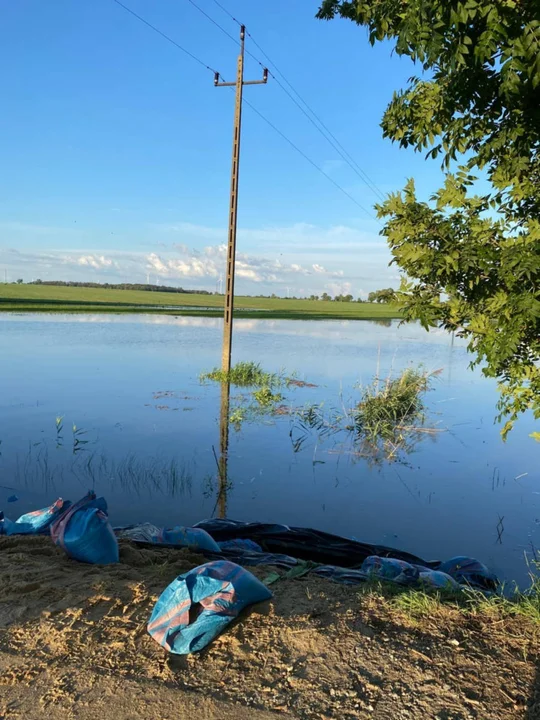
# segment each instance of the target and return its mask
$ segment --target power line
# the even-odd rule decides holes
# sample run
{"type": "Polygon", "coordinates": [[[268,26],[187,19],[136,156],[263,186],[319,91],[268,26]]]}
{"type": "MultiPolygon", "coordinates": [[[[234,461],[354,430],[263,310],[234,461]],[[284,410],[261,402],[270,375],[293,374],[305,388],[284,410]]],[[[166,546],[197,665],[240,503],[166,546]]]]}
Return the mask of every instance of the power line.
{"type": "MultiPolygon", "coordinates": [[[[349,193],[308,156],[275,125],[267,118],[254,106],[249,101],[244,98],[243,102],[262,119],[298,153],[339,190],[372,219],[376,219],[370,212],[349,193]]],[[[119,0],[112,0],[114,2],[165,39],[197,62],[206,69],[210,70],[215,76],[216,71],[163,32],[125,5],[119,0]]],[[[192,0],[187,0],[214,24],[218,27],[231,39],[238,44],[238,41],[223,28],[214,20],[192,0]]],[[[256,57],[249,53],[262,67],[265,67],[256,57]]],[[[224,80],[223,76],[219,75],[224,80]]]]}
{"type": "Polygon", "coordinates": [[[193,0],[187,0],[192,5],[213,24],[217,27],[228,37],[237,44],[240,42],[233,36],[215,20],[207,13],[193,0]]]}
{"type": "Polygon", "coordinates": [[[183,52],[202,66],[215,74],[215,70],[205,63],[192,53],[186,49],[173,39],[127,6],[118,0],[112,0],[118,5],[137,19],[183,52]]]}
{"type": "MultiPolygon", "coordinates": [[[[218,22],[212,17],[195,2],[195,0],[186,0],[194,7],[214,25],[224,34],[236,44],[240,46],[240,41],[232,35],[218,22]]],[[[213,1],[236,23],[240,26],[243,25],[216,0],[213,1]]],[[[268,69],[266,67],[249,49],[245,48],[245,54],[249,55],[253,59],[264,69],[268,69]]],[[[271,74],[274,79],[275,79],[275,75],[271,74]]],[[[249,34],[246,29],[246,34],[249,35],[249,34]]]]}
{"type": "Polygon", "coordinates": [[[247,99],[243,98],[243,102],[273,129],[278,134],[298,153],[339,190],[354,203],[367,214],[370,218],[378,221],[376,217],[374,216],[346,190],[319,166],[290,139],[275,125],[254,106],[250,103],[247,99]]]}
{"type": "Polygon", "coordinates": [[[213,0],[216,5],[226,14],[236,23],[240,26],[243,24],[235,18],[218,0],[213,0]]]}
{"type": "Polygon", "coordinates": [[[279,69],[276,65],[248,31],[246,31],[247,35],[269,63],[296,95],[307,110],[306,111],[292,95],[279,81],[272,72],[271,75],[275,81],[317,129],[321,134],[338,153],[349,166],[362,180],[381,200],[385,200],[385,195],[376,185],[343,146],[327,126],[310,106],[279,69]],[[318,122],[321,127],[316,124],[318,122]]]}
{"type": "MultiPolygon", "coordinates": [[[[255,46],[300,101],[300,103],[279,80],[274,73],[269,71],[270,75],[278,85],[307,118],[310,122],[370,190],[381,200],[385,200],[385,195],[371,179],[317,114],[289,81],[268,55],[252,36],[250,32],[246,30],[247,35],[255,46]]],[[[197,8],[215,25],[236,43],[238,41],[232,36],[218,23],[200,8],[196,4],[193,0],[188,0],[197,8]]],[[[218,0],[212,1],[237,24],[242,25],[218,0]]],[[[252,57],[263,68],[263,63],[252,53],[246,49],[246,53],[252,57]]]]}
{"type": "MultiPolygon", "coordinates": [[[[319,126],[306,110],[287,89],[274,74],[269,71],[270,75],[283,91],[299,109],[313,126],[316,128],[332,147],[349,166],[355,173],[381,200],[385,199],[383,194],[369,179],[352,164],[353,160],[344,148],[338,143],[337,139],[332,140],[334,137],[331,132],[327,130],[329,137],[322,132],[319,126]]],[[[325,127],[320,119],[317,120],[325,127]]],[[[312,114],[315,113],[311,110],[312,114]]]]}

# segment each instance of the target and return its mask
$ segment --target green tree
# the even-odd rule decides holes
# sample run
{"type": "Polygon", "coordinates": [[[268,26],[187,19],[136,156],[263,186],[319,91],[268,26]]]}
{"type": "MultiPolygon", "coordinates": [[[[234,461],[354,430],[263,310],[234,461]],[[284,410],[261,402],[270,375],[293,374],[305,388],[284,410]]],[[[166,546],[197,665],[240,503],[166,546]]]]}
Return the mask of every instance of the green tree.
{"type": "Polygon", "coordinates": [[[391,40],[398,54],[410,57],[424,73],[422,77],[412,77],[407,87],[395,93],[382,119],[383,135],[405,147],[411,146],[433,158],[440,156],[448,173],[443,187],[424,203],[417,198],[413,181],[377,207],[394,260],[408,275],[398,296],[409,319],[419,319],[425,327],[442,326],[466,338],[476,364],[483,363],[483,372],[501,381],[500,418],[508,417],[502,432],[505,437],[518,415],[531,407],[536,418],[540,417],[540,6],[538,0],[323,0],[317,17],[328,20],[339,14],[367,28],[370,42],[391,40]],[[477,171],[487,180],[489,189],[484,195],[473,194],[477,171]]]}
{"type": "Polygon", "coordinates": [[[324,301],[331,301],[331,299],[332,299],[328,293],[324,292],[321,297],[321,300],[324,301]]]}
{"type": "Polygon", "coordinates": [[[23,282],[24,282],[22,278],[18,278],[20,279],[17,279],[16,283],[19,284],[23,284],[23,282]]]}
{"type": "Polygon", "coordinates": [[[368,295],[368,302],[376,302],[380,303],[382,302],[387,303],[396,301],[396,291],[392,288],[386,288],[379,290],[370,292],[368,295]]]}

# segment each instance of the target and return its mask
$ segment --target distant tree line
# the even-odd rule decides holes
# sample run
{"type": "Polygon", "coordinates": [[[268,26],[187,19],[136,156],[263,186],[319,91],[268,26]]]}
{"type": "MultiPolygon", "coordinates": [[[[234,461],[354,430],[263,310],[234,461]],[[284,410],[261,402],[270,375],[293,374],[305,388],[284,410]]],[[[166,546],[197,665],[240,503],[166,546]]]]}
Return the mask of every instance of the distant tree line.
{"type": "Polygon", "coordinates": [[[111,289],[151,291],[155,292],[196,294],[211,295],[215,293],[205,290],[192,290],[179,287],[149,284],[145,283],[121,283],[117,284],[109,283],[84,282],[72,281],[44,281],[39,278],[27,284],[70,287],[81,287],[111,289]]]}
{"type": "MultiPolygon", "coordinates": [[[[104,283],[73,281],[47,280],[37,279],[27,284],[69,287],[81,287],[126,290],[135,290],[170,293],[179,293],[210,295],[223,295],[220,293],[204,290],[195,290],[178,287],[145,283],[104,283]]],[[[325,292],[320,295],[313,294],[306,298],[294,296],[288,297],[282,297],[274,293],[270,295],[259,294],[251,297],[273,299],[300,300],[307,299],[312,301],[335,302],[352,302],[361,303],[367,301],[361,298],[354,299],[353,294],[339,294],[333,297],[325,292]]],[[[391,288],[369,292],[367,302],[387,303],[396,300],[396,292],[391,288]]],[[[19,284],[23,283],[22,278],[15,281],[19,284]]]]}

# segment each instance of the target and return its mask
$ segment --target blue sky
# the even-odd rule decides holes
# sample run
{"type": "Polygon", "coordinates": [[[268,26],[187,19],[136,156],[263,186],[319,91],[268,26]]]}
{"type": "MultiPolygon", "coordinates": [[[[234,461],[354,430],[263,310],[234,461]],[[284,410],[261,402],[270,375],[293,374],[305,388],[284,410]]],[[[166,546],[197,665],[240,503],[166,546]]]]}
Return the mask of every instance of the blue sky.
{"type": "MultiPolygon", "coordinates": [[[[224,267],[234,93],[213,87],[213,75],[110,0],[22,0],[3,4],[0,60],[6,71],[2,82],[3,111],[0,117],[0,279],[32,278],[143,282],[150,274],[151,281],[213,290],[224,267]]],[[[240,184],[237,292],[294,294],[352,292],[355,296],[399,282],[377,223],[320,174],[247,107],[244,111],[240,184]]],[[[411,62],[393,55],[389,44],[370,47],[365,30],[346,21],[316,21],[317,2],[220,0],[247,27],[249,32],[383,193],[401,188],[409,176],[415,176],[420,194],[426,196],[441,183],[439,165],[383,140],[379,122],[393,91],[403,87],[414,70],[411,62]]],[[[244,88],[248,100],[368,210],[377,199],[271,78],[268,85],[244,88]]],[[[230,80],[234,77],[238,47],[186,0],[124,0],[126,4],[230,80]]],[[[239,27],[211,0],[196,1],[235,38],[239,27]]],[[[249,56],[246,60],[246,79],[259,78],[261,69],[249,56]]],[[[246,47],[256,55],[261,53],[248,39],[246,47]]]]}

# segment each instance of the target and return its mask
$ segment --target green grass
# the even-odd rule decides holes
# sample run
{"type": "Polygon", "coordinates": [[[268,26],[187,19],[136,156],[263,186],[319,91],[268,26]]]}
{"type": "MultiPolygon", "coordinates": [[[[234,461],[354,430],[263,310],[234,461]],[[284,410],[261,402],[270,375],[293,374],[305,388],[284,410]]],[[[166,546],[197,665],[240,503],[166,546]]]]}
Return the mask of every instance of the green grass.
{"type": "Polygon", "coordinates": [[[201,382],[210,381],[223,383],[228,382],[233,385],[240,387],[257,387],[263,389],[268,389],[274,386],[280,385],[285,381],[281,375],[265,372],[258,363],[249,361],[245,362],[240,362],[233,366],[228,373],[216,367],[211,371],[200,375],[201,382]]]}
{"type": "MultiPolygon", "coordinates": [[[[193,315],[222,316],[224,296],[107,289],[103,288],[81,288],[33,285],[0,284],[0,311],[57,312],[155,312],[174,315],[193,315]]],[[[303,300],[289,300],[281,298],[260,298],[237,296],[235,300],[235,317],[264,317],[276,319],[353,319],[387,320],[401,317],[399,310],[393,305],[366,303],[343,303],[303,300]]]]}
{"type": "Polygon", "coordinates": [[[534,572],[530,574],[531,584],[527,590],[520,590],[516,588],[510,593],[497,593],[485,594],[481,591],[465,587],[459,590],[428,590],[405,587],[382,580],[371,580],[360,587],[360,594],[364,596],[383,597],[389,606],[414,621],[435,618],[446,610],[453,610],[464,615],[479,615],[503,618],[520,616],[540,625],[540,577],[534,572]]]}

